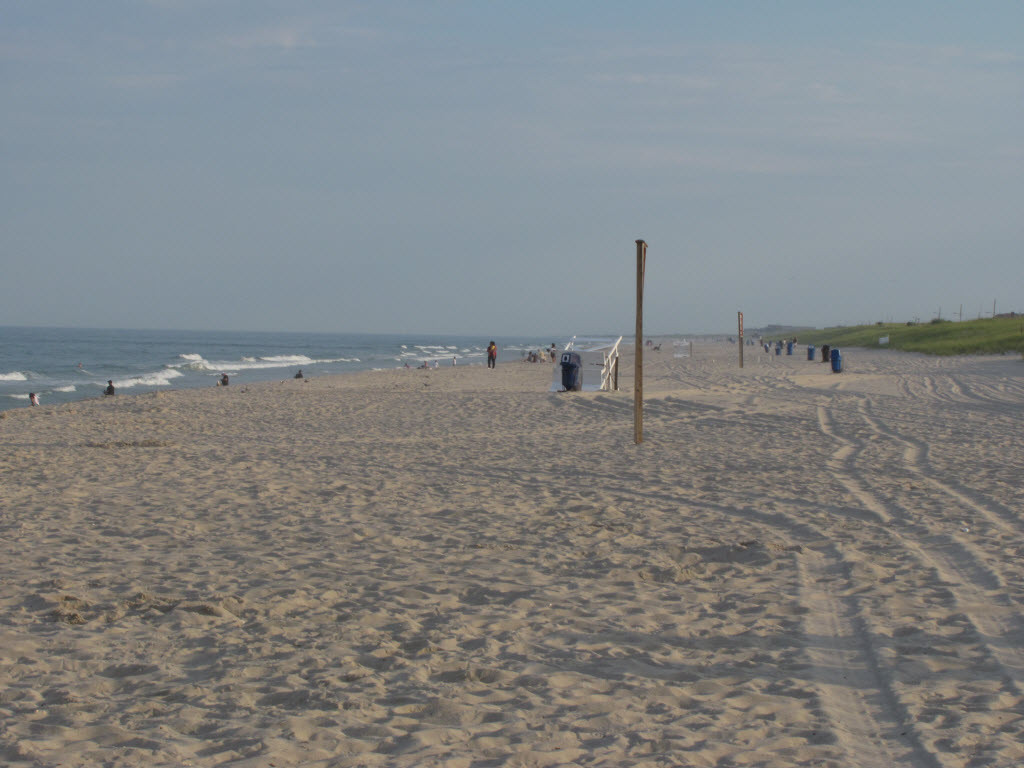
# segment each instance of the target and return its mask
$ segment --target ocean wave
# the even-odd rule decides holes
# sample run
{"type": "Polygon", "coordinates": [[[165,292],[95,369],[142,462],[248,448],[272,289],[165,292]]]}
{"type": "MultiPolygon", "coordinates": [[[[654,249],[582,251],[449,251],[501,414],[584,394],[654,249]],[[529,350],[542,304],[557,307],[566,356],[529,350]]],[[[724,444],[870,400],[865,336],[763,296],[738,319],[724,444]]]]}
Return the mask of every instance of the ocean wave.
{"type": "Polygon", "coordinates": [[[236,372],[246,370],[253,370],[338,363],[360,363],[360,359],[356,357],[347,357],[320,359],[314,358],[304,355],[275,355],[255,357],[243,357],[238,360],[221,360],[207,361],[201,355],[191,354],[183,354],[178,357],[188,362],[171,366],[172,369],[185,368],[196,371],[227,372],[236,372]]]}
{"type": "Polygon", "coordinates": [[[183,376],[181,372],[173,368],[169,368],[161,371],[131,377],[114,381],[114,386],[119,389],[124,388],[130,388],[138,386],[168,386],[171,380],[183,376]]]}
{"type": "Polygon", "coordinates": [[[405,345],[400,345],[403,350],[398,357],[399,361],[410,359],[434,361],[449,361],[453,358],[462,359],[484,355],[484,349],[460,348],[456,345],[414,345],[411,350],[405,345]]]}
{"type": "Polygon", "coordinates": [[[179,354],[179,359],[184,360],[184,363],[174,364],[167,366],[172,369],[179,368],[183,368],[196,371],[203,371],[212,370],[211,366],[201,355],[192,353],[179,354]]]}
{"type": "Polygon", "coordinates": [[[19,371],[14,371],[9,373],[0,374],[0,381],[27,381],[28,377],[23,373],[19,371]]]}
{"type": "Polygon", "coordinates": [[[66,385],[68,386],[56,387],[51,391],[60,392],[64,392],[68,393],[77,391],[75,385],[66,385]]]}

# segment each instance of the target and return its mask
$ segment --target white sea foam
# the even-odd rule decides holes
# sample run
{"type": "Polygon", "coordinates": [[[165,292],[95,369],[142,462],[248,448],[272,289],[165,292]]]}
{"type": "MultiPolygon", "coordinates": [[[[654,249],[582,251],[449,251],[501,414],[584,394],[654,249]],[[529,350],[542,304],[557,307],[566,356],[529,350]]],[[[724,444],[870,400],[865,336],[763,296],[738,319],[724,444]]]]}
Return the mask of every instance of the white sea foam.
{"type": "Polygon", "coordinates": [[[19,371],[15,371],[10,373],[0,374],[0,381],[25,381],[29,378],[25,374],[19,371]]]}
{"type": "Polygon", "coordinates": [[[217,360],[209,361],[196,354],[181,354],[180,358],[188,362],[173,366],[177,368],[182,367],[197,371],[226,372],[236,372],[244,370],[253,370],[338,363],[357,363],[361,362],[359,358],[352,357],[348,358],[343,357],[339,358],[317,359],[304,355],[276,355],[257,357],[243,357],[238,360],[217,360]]]}
{"type": "Polygon", "coordinates": [[[181,372],[173,368],[170,368],[155,372],[132,377],[125,379],[115,380],[114,384],[116,388],[129,388],[139,386],[168,386],[171,380],[183,376],[181,372]]]}
{"type": "Polygon", "coordinates": [[[302,355],[282,355],[243,359],[239,361],[214,361],[208,364],[211,368],[220,371],[233,371],[303,366],[348,362],[360,362],[358,358],[341,358],[317,359],[302,355]]]}
{"type": "Polygon", "coordinates": [[[453,356],[460,358],[463,356],[458,354],[453,354],[452,350],[456,350],[458,346],[450,345],[416,345],[414,351],[402,353],[402,357],[414,358],[418,360],[431,362],[438,361],[450,362],[453,356]]]}
{"type": "Polygon", "coordinates": [[[185,368],[191,370],[200,371],[211,370],[211,365],[199,354],[186,353],[179,355],[179,359],[187,361],[183,363],[172,365],[171,368],[185,368]]]}
{"type": "Polygon", "coordinates": [[[73,385],[68,385],[61,387],[56,387],[51,391],[60,392],[75,392],[77,388],[73,385]]]}

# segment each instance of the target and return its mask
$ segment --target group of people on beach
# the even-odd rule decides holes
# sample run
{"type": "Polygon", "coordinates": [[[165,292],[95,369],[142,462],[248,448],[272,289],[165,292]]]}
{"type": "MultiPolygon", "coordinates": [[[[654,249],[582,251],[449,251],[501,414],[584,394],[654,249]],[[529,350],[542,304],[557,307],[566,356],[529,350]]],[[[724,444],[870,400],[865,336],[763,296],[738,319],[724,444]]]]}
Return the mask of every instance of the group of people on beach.
{"type": "Polygon", "coordinates": [[[555,363],[557,356],[557,349],[554,342],[549,347],[543,350],[532,350],[527,353],[523,353],[523,361],[533,363],[550,361],[555,363]]]}
{"type": "MultiPolygon", "coordinates": [[[[526,362],[542,362],[548,359],[552,362],[556,361],[557,353],[555,342],[550,347],[544,350],[533,350],[528,353],[523,352],[523,360],[526,362]]],[[[492,369],[496,368],[498,352],[498,348],[495,341],[491,339],[486,348],[486,363],[488,368],[492,369]]],[[[418,369],[427,369],[431,368],[431,361],[425,359],[418,369]]],[[[451,363],[452,367],[457,365],[457,357],[453,356],[451,363]]],[[[436,360],[432,362],[435,369],[439,366],[436,360]]],[[[404,367],[408,368],[410,367],[407,362],[404,367]]]]}
{"type": "MultiPolygon", "coordinates": [[[[115,387],[113,384],[112,380],[108,380],[107,386],[104,390],[104,396],[110,396],[115,395],[116,391],[115,387]]],[[[38,394],[34,392],[30,392],[28,396],[30,406],[36,406],[40,405],[40,402],[38,394]]],[[[82,367],[80,363],[78,367],[82,367]]]]}

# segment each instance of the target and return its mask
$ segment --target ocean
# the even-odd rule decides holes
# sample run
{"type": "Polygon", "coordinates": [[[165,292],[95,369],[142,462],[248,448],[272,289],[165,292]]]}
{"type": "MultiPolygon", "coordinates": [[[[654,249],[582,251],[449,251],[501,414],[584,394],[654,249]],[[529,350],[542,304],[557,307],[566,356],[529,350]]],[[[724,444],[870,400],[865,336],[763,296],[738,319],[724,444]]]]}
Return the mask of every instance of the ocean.
{"type": "Polygon", "coordinates": [[[492,338],[499,346],[499,363],[522,359],[529,351],[548,348],[554,341],[561,349],[566,337],[506,337],[410,334],[356,334],[41,328],[0,326],[0,410],[29,406],[29,393],[37,394],[42,406],[100,396],[111,379],[119,395],[161,390],[215,386],[223,373],[228,375],[231,385],[290,378],[301,369],[306,376],[419,366],[424,363],[442,365],[484,364],[487,344],[492,338]]]}

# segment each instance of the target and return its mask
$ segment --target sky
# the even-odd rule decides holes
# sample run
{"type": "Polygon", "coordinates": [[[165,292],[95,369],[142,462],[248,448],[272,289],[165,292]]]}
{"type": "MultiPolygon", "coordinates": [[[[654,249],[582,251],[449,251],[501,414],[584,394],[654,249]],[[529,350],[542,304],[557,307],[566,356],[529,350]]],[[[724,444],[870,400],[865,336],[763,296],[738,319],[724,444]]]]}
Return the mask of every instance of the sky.
{"type": "Polygon", "coordinates": [[[1024,3],[919,1],[793,2],[386,0],[0,0],[0,325],[337,332],[530,334],[634,332],[637,238],[648,243],[643,327],[652,334],[734,331],[739,310],[748,329],[774,323],[813,326],[980,316],[1024,308],[1024,3]]]}

